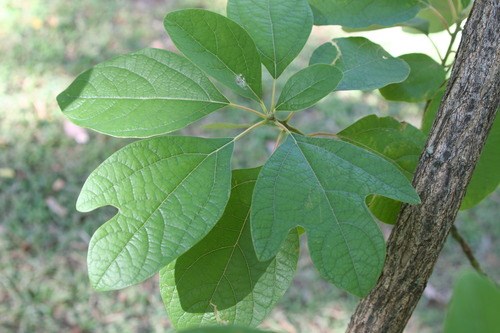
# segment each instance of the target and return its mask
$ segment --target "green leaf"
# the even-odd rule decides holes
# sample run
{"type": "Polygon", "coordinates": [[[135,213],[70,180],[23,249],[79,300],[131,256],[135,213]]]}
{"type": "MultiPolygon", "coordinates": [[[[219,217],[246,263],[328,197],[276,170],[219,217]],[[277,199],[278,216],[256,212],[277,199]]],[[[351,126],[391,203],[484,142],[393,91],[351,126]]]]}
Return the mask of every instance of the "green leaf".
{"type": "Polygon", "coordinates": [[[342,73],[333,66],[321,64],[317,64],[305,68],[294,74],[286,83],[282,91],[276,106],[276,111],[294,111],[301,110],[313,105],[333,91],[335,89],[342,78],[342,73]]]}
{"type": "Polygon", "coordinates": [[[250,3],[246,0],[229,0],[227,7],[228,16],[240,24],[247,30],[255,42],[260,53],[262,62],[274,78],[278,78],[285,69],[295,58],[299,54],[306,42],[312,29],[313,21],[313,16],[310,8],[306,0],[272,0],[254,1],[250,3]]]}
{"type": "Polygon", "coordinates": [[[410,68],[403,60],[393,57],[380,46],[362,37],[352,37],[346,38],[333,39],[333,43],[327,43],[322,45],[314,51],[309,64],[319,63],[332,64],[343,73],[343,78],[335,90],[369,90],[381,88],[391,83],[403,82],[408,76],[410,72],[410,68]]]}
{"type": "MultiPolygon", "coordinates": [[[[454,11],[458,14],[460,14],[460,11],[468,5],[462,6],[463,1],[459,0],[426,0],[426,3],[424,3],[424,8],[417,14],[417,18],[427,21],[429,25],[429,32],[434,33],[446,30],[446,29],[451,27],[455,22],[454,11]],[[454,9],[450,8],[450,4],[452,5],[454,9]]],[[[467,15],[464,15],[463,18],[467,18],[467,15]]]]}
{"type": "Polygon", "coordinates": [[[482,151],[478,162],[475,168],[470,182],[467,187],[466,194],[462,202],[461,209],[463,210],[471,208],[475,206],[490,194],[496,190],[500,183],[500,149],[500,117],[496,117],[489,134],[484,147],[482,151]]]}
{"type": "Polygon", "coordinates": [[[251,328],[236,326],[208,326],[210,327],[205,327],[190,329],[179,331],[179,333],[273,333],[269,331],[264,331],[251,328]]]}
{"type": "MultiPolygon", "coordinates": [[[[421,131],[407,123],[401,123],[390,117],[379,118],[375,115],[371,115],[361,119],[337,134],[338,138],[380,155],[399,168],[409,181],[411,181],[421,153],[425,145],[426,137],[421,131]]],[[[395,223],[401,206],[399,201],[394,200],[380,196],[373,196],[368,201],[368,206],[374,215],[383,222],[393,224],[395,223]]]]}
{"type": "Polygon", "coordinates": [[[64,91],[57,98],[60,107],[66,116],[76,124],[107,134],[120,137],[146,137],[178,130],[216,110],[221,108],[229,103],[202,72],[193,64],[186,59],[173,53],[156,49],[145,49],[140,51],[118,57],[100,64],[82,74],[64,91]]]}
{"type": "Polygon", "coordinates": [[[160,283],[162,296],[173,325],[178,328],[224,323],[256,326],[264,319],[287,289],[293,278],[298,259],[299,247],[297,229],[292,231],[275,257],[262,262],[257,259],[251,237],[249,215],[253,189],[260,169],[235,170],[233,175],[231,196],[221,219],[207,236],[192,248],[166,267],[160,273],[160,283]]]}
{"type": "Polygon", "coordinates": [[[384,26],[391,26],[395,24],[407,21],[415,16],[421,8],[418,0],[386,0],[382,1],[370,0],[358,0],[354,1],[338,0],[308,0],[314,12],[314,25],[340,25],[353,28],[359,28],[377,24],[384,26]]]}
{"type": "Polygon", "coordinates": [[[388,161],[367,151],[345,142],[335,140],[303,137],[291,134],[287,139],[273,154],[260,172],[254,191],[251,212],[252,235],[257,255],[260,260],[267,260],[276,254],[290,230],[300,225],[306,230],[311,257],[315,265],[323,276],[336,285],[358,296],[366,295],[375,284],[381,272],[385,255],[385,243],[379,228],[373,219],[365,203],[366,196],[372,193],[415,204],[419,202],[419,198],[404,175],[388,161]]]}
{"type": "Polygon", "coordinates": [[[444,333],[498,332],[500,327],[500,318],[499,314],[500,304],[500,288],[486,277],[482,276],[475,272],[469,272],[461,277],[454,288],[452,299],[449,305],[444,327],[444,333]]]}
{"type": "MultiPolygon", "coordinates": [[[[468,186],[460,208],[462,210],[470,209],[478,204],[489,195],[497,189],[500,183],[500,156],[498,148],[500,145],[500,120],[498,116],[494,122],[487,138],[483,149],[468,186]]],[[[440,106],[444,94],[446,90],[444,86],[435,96],[429,105],[424,114],[422,125],[422,130],[425,134],[429,134],[431,128],[440,106]]]]}
{"type": "Polygon", "coordinates": [[[89,275],[92,285],[98,290],[109,290],[122,288],[143,281],[193,246],[209,232],[219,219],[229,198],[231,173],[230,166],[233,144],[230,139],[207,139],[188,137],[161,137],[136,142],[129,145],[115,153],[99,166],[88,178],[77,201],[77,210],[86,212],[105,205],[111,205],[118,208],[118,214],[99,228],[91,238],[88,257],[89,275]]]}
{"type": "Polygon", "coordinates": [[[422,123],[421,127],[422,131],[425,135],[429,134],[438,111],[446,89],[446,84],[444,84],[442,88],[437,91],[430,102],[425,111],[422,119],[422,123]]]}
{"type": "Polygon", "coordinates": [[[198,9],[187,9],[169,13],[164,20],[164,25],[172,40],[179,50],[204,71],[239,94],[258,101],[262,98],[262,85],[261,78],[262,74],[260,57],[254,42],[250,36],[243,28],[233,21],[221,15],[209,11],[198,9]]]}
{"type": "Polygon", "coordinates": [[[381,95],[388,100],[396,101],[417,102],[423,101],[431,99],[436,92],[445,81],[445,71],[443,67],[428,56],[424,54],[408,54],[398,57],[405,61],[410,67],[410,74],[404,82],[392,84],[380,89],[381,95]]]}

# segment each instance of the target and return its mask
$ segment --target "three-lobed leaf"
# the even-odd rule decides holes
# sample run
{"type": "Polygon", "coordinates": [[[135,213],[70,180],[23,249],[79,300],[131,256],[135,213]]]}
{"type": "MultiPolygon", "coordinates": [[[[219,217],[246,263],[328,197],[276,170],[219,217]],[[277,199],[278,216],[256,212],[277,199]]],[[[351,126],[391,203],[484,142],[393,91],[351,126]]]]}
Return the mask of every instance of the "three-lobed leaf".
{"type": "Polygon", "coordinates": [[[357,0],[353,1],[339,0],[308,0],[311,6],[314,14],[314,25],[341,25],[346,27],[357,28],[367,27],[374,25],[391,26],[395,24],[407,21],[414,17],[420,10],[420,0],[386,0],[382,1],[374,0],[357,0]]]}
{"type": "Polygon", "coordinates": [[[140,141],[130,144],[112,155],[91,174],[85,183],[77,202],[77,209],[86,212],[105,205],[111,205],[118,208],[118,213],[95,232],[90,243],[88,257],[89,275],[92,285],[98,290],[107,290],[118,289],[140,282],[156,273],[163,267],[193,246],[209,232],[219,219],[229,198],[231,175],[230,166],[233,144],[230,139],[208,139],[189,137],[160,137],[140,141]]]}
{"type": "Polygon", "coordinates": [[[404,81],[408,76],[410,72],[410,68],[403,60],[393,57],[380,46],[363,37],[336,38],[330,43],[325,43],[316,49],[310,59],[310,65],[317,63],[332,64],[342,72],[343,78],[335,90],[370,90],[380,88],[392,83],[396,83],[404,81]]]}
{"type": "Polygon", "coordinates": [[[312,29],[313,21],[313,16],[310,8],[306,0],[271,0],[257,1],[249,3],[247,0],[229,0],[227,7],[228,17],[234,20],[247,30],[255,42],[260,53],[262,62],[274,78],[278,78],[285,69],[295,58],[299,54],[306,42],[312,29]]]}
{"type": "Polygon", "coordinates": [[[204,73],[188,60],[171,52],[155,49],[146,49],[106,61],[83,73],[64,91],[56,98],[65,115],[76,124],[107,134],[120,137],[146,137],[174,131],[180,129],[229,103],[208,79],[204,73]]]}
{"type": "Polygon", "coordinates": [[[253,326],[258,325],[272,309],[291,283],[297,264],[299,249],[297,229],[292,231],[275,257],[266,261],[259,261],[256,256],[251,237],[249,215],[253,189],[260,169],[233,170],[231,195],[223,215],[220,220],[208,235],[192,248],[166,267],[160,273],[160,284],[162,296],[173,325],[178,328],[215,324],[222,322],[226,323],[253,326]]]}
{"type": "Polygon", "coordinates": [[[500,317],[497,312],[500,308],[500,288],[492,281],[485,276],[481,276],[476,272],[468,272],[460,277],[454,288],[452,298],[448,307],[444,328],[444,333],[494,332],[498,332],[500,325],[500,317]]]}
{"type": "Polygon", "coordinates": [[[406,54],[399,57],[407,63],[410,67],[410,73],[407,79],[400,83],[394,83],[380,89],[381,94],[385,99],[393,101],[419,102],[431,99],[445,81],[446,73],[444,67],[425,54],[413,53],[415,54],[406,54]]]}
{"type": "MultiPolygon", "coordinates": [[[[390,117],[386,117],[380,118],[375,115],[370,115],[359,120],[337,134],[340,139],[371,151],[382,156],[399,168],[409,181],[411,181],[421,153],[425,144],[426,136],[418,129],[407,123],[401,123],[390,117]]],[[[372,196],[368,201],[368,206],[373,214],[380,220],[386,223],[395,224],[401,205],[401,202],[380,196],[372,196]]]]}
{"type": "Polygon", "coordinates": [[[206,10],[196,9],[186,9],[169,13],[164,20],[164,25],[173,42],[182,53],[205,72],[233,90],[240,95],[259,101],[262,97],[262,81],[261,60],[254,42],[246,30],[232,20],[221,15],[206,10]]]}
{"type": "Polygon", "coordinates": [[[276,111],[296,111],[304,109],[313,105],[329,94],[335,89],[342,78],[342,74],[339,70],[332,66],[323,64],[315,64],[301,70],[290,77],[283,88],[276,106],[276,111]]]}
{"type": "Polygon", "coordinates": [[[308,243],[313,262],[323,276],[336,285],[358,296],[366,295],[377,281],[383,265],[385,254],[385,245],[381,232],[365,204],[365,198],[370,194],[376,194],[411,203],[419,203],[419,198],[404,175],[394,166],[383,158],[345,142],[334,140],[302,137],[298,135],[291,135],[274,153],[261,170],[254,191],[251,212],[252,237],[258,258],[265,260],[272,258],[277,252],[291,229],[302,226],[308,235],[308,243]]]}

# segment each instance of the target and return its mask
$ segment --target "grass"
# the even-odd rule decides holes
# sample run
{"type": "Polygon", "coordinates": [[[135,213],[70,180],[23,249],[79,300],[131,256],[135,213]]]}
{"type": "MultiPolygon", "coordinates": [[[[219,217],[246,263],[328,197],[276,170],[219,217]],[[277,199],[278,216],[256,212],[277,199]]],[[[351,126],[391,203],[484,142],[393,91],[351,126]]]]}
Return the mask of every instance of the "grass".
{"type": "MultiPolygon", "coordinates": [[[[90,0],[75,2],[30,0],[26,1],[0,0],[0,52],[2,58],[0,68],[0,332],[164,332],[171,328],[159,295],[156,277],[140,285],[114,292],[96,293],[89,287],[86,268],[86,251],[89,240],[95,229],[114,214],[113,209],[105,208],[86,214],[76,213],[74,206],[79,191],[87,175],[109,155],[130,141],[106,137],[89,131],[89,143],[79,144],[64,132],[64,120],[57,107],[55,97],[80,72],[97,63],[116,55],[149,46],[174,49],[163,30],[162,21],[165,12],[181,6],[202,6],[209,2],[142,0],[104,1],[90,0]]],[[[305,245],[292,286],[263,326],[283,332],[343,332],[357,300],[322,280],[310,262],[305,245]]],[[[390,115],[416,123],[422,106],[384,102],[376,93],[344,92],[328,97],[314,109],[298,113],[293,123],[305,131],[337,131],[366,114],[390,115]]],[[[448,297],[457,272],[469,267],[455,242],[448,240],[430,282],[439,297],[423,297],[406,332],[440,332],[445,310],[444,300],[448,297]]],[[[498,191],[476,208],[460,214],[458,224],[464,235],[471,243],[486,271],[496,280],[500,280],[499,249],[493,246],[500,236],[497,218],[500,196],[498,191]]],[[[277,134],[276,130],[266,127],[238,143],[233,167],[248,167],[262,164],[272,150],[277,134]]],[[[239,130],[209,130],[204,125],[216,122],[248,123],[254,121],[254,117],[236,110],[223,110],[184,130],[184,134],[212,136],[234,135],[239,130]]],[[[289,76],[297,69],[306,65],[313,48],[341,31],[317,29],[309,47],[284,75],[289,76]]],[[[212,8],[222,13],[224,1],[210,1],[212,8]]],[[[266,76],[265,86],[270,87],[270,77],[266,76]]],[[[233,95],[233,100],[244,103],[233,95]]]]}

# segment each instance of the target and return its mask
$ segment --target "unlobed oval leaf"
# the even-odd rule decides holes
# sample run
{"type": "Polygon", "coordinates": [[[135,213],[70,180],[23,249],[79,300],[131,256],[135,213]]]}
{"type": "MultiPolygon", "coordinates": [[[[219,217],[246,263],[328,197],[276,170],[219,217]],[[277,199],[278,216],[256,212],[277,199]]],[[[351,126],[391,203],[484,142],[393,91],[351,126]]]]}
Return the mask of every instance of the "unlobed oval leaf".
{"type": "Polygon", "coordinates": [[[410,73],[407,79],[400,83],[394,83],[380,89],[382,96],[388,100],[396,101],[417,102],[423,101],[431,99],[444,82],[446,74],[443,67],[428,56],[424,54],[415,53],[400,56],[399,58],[405,61],[410,67],[410,73]]]}
{"type": "Polygon", "coordinates": [[[382,1],[372,0],[357,0],[353,1],[339,0],[308,0],[311,6],[314,14],[314,25],[341,25],[347,27],[356,28],[367,27],[373,25],[391,26],[395,24],[407,21],[414,17],[420,9],[420,4],[419,0],[386,0],[382,1]]]}
{"type": "Polygon", "coordinates": [[[228,16],[243,26],[253,38],[260,53],[262,62],[274,78],[278,78],[285,69],[295,58],[299,54],[306,42],[312,29],[313,21],[313,16],[310,8],[306,0],[270,0],[258,1],[250,3],[246,0],[229,0],[227,7],[228,16]]]}
{"type": "Polygon", "coordinates": [[[323,276],[336,285],[358,296],[366,295],[375,284],[381,272],[385,255],[385,246],[383,237],[366,206],[365,199],[369,194],[378,194],[410,203],[419,203],[419,198],[404,175],[394,166],[383,158],[348,143],[335,140],[302,137],[297,135],[290,135],[287,139],[275,152],[261,170],[254,191],[251,210],[252,235],[257,255],[261,260],[267,260],[275,255],[291,229],[302,226],[308,235],[309,248],[313,262],[323,276]]]}
{"type": "Polygon", "coordinates": [[[452,298],[448,307],[443,333],[498,332],[500,327],[500,317],[498,314],[500,307],[500,288],[492,281],[485,276],[481,276],[476,272],[466,272],[457,282],[454,288],[452,298]]]}
{"type": "Polygon", "coordinates": [[[335,90],[370,90],[380,88],[392,83],[396,83],[404,81],[408,76],[410,72],[410,68],[403,60],[393,57],[380,46],[363,37],[335,38],[332,43],[325,43],[315,50],[310,60],[310,64],[321,63],[332,64],[342,72],[343,78],[335,90]]]}
{"type": "Polygon", "coordinates": [[[221,15],[206,10],[196,9],[186,9],[169,13],[164,20],[164,25],[172,40],[179,50],[204,71],[240,95],[256,100],[260,100],[262,96],[262,74],[260,57],[254,42],[248,33],[243,28],[233,21],[221,15]]]}
{"type": "Polygon", "coordinates": [[[57,98],[60,107],[66,116],[77,125],[93,129],[100,132],[119,137],[145,137],[175,131],[230,103],[220,93],[201,70],[185,58],[170,52],[156,49],[145,49],[140,51],[118,57],[100,64],[82,74],[64,91],[57,98]]]}
{"type": "MultiPolygon", "coordinates": [[[[359,120],[337,134],[340,139],[371,151],[385,158],[399,168],[409,181],[411,181],[421,153],[424,147],[426,139],[425,135],[418,129],[407,123],[401,123],[390,117],[386,117],[380,118],[375,115],[370,115],[359,120]]],[[[380,196],[372,196],[368,201],[368,206],[373,214],[384,223],[395,224],[402,203],[398,201],[380,196]]]]}
{"type": "Polygon", "coordinates": [[[118,213],[95,232],[89,245],[88,264],[90,281],[96,290],[109,290],[122,288],[142,281],[157,272],[163,267],[193,246],[209,232],[219,219],[229,198],[231,174],[230,169],[230,162],[233,146],[232,139],[207,139],[188,137],[160,137],[139,141],[128,145],[111,156],[90,175],[83,187],[77,202],[77,209],[86,212],[105,205],[111,205],[118,208],[118,213]]]}
{"type": "Polygon", "coordinates": [[[313,105],[320,100],[332,92],[336,87],[342,78],[342,74],[339,70],[332,66],[323,64],[316,64],[305,68],[294,74],[286,83],[282,91],[276,106],[276,111],[294,111],[301,110],[313,105]]]}
{"type": "Polygon", "coordinates": [[[287,289],[293,278],[297,263],[299,251],[298,234],[296,229],[291,232],[275,257],[262,262],[257,259],[251,237],[249,215],[253,189],[260,169],[233,170],[232,192],[224,213],[220,220],[208,235],[192,248],[160,271],[160,281],[161,293],[171,321],[176,328],[182,328],[222,323],[257,326],[271,310],[287,289]]]}

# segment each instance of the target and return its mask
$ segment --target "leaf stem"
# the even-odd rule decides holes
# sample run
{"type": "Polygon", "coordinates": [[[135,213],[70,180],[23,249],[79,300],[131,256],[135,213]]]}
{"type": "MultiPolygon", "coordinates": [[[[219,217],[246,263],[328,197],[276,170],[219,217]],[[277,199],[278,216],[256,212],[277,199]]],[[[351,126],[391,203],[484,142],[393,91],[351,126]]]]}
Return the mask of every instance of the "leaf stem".
{"type": "Polygon", "coordinates": [[[479,273],[483,275],[487,275],[486,274],[482,269],[479,263],[475,257],[473,253],[471,248],[467,242],[462,236],[459,232],[455,225],[452,225],[450,232],[451,236],[458,242],[462,249],[462,250],[468,259],[472,267],[479,273]]]}
{"type": "Polygon", "coordinates": [[[283,137],[286,132],[284,130],[280,130],[280,132],[276,140],[273,150],[273,152],[277,149],[283,137]]]}
{"type": "Polygon", "coordinates": [[[260,112],[256,110],[242,105],[231,103],[227,106],[253,113],[264,119],[267,119],[267,116],[261,112],[260,112]]]}
{"type": "Polygon", "coordinates": [[[338,137],[337,135],[333,133],[323,132],[313,132],[315,133],[311,133],[307,135],[312,137],[321,136],[326,136],[335,138],[339,138],[338,137]]]}
{"type": "Polygon", "coordinates": [[[461,30],[461,27],[459,22],[458,24],[457,22],[455,31],[452,33],[450,33],[451,39],[449,45],[442,62],[442,65],[445,66],[448,59],[448,58],[452,52],[452,48],[458,34],[461,30]]]}
{"type": "Polygon", "coordinates": [[[457,22],[458,18],[458,14],[455,7],[452,2],[452,0],[447,0],[448,4],[450,8],[451,14],[452,12],[452,17],[455,22],[457,22]]]}
{"type": "Polygon", "coordinates": [[[449,29],[449,26],[446,20],[438,10],[433,6],[431,4],[424,1],[420,0],[420,2],[425,4],[435,15],[440,21],[447,32],[451,35],[451,33],[449,29]]]}
{"type": "Polygon", "coordinates": [[[427,33],[426,36],[429,40],[434,48],[441,62],[443,62],[443,57],[442,57],[440,52],[437,46],[430,36],[427,33]]]}
{"type": "Polygon", "coordinates": [[[296,133],[302,135],[304,135],[305,134],[298,129],[292,126],[286,121],[281,121],[277,119],[276,119],[274,120],[276,125],[281,128],[285,128],[287,132],[291,132],[296,133]]]}
{"type": "Polygon", "coordinates": [[[272,89],[271,102],[271,108],[270,106],[271,113],[274,109],[275,105],[275,101],[276,85],[276,79],[273,79],[272,89]]]}
{"type": "Polygon", "coordinates": [[[266,119],[254,124],[241,133],[234,137],[232,141],[234,142],[240,139],[255,129],[264,125],[268,122],[268,121],[267,117],[266,119]]]}

